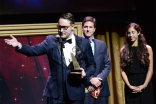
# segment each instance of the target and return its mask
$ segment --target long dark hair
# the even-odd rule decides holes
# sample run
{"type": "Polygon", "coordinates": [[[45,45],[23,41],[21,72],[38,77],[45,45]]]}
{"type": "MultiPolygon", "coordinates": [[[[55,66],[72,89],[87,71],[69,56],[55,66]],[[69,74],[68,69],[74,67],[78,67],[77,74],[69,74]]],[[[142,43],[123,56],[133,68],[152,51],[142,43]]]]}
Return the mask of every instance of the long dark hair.
{"type": "Polygon", "coordinates": [[[144,67],[149,67],[149,65],[150,61],[148,57],[149,57],[149,54],[146,46],[147,44],[143,34],[142,35],[142,30],[140,26],[138,24],[134,23],[131,23],[127,26],[126,31],[126,36],[124,46],[121,52],[120,53],[120,65],[123,70],[126,66],[129,66],[133,64],[132,59],[132,54],[133,54],[131,50],[131,43],[129,39],[128,38],[128,29],[132,27],[137,31],[137,33],[141,32],[140,33],[138,36],[138,47],[136,51],[137,57],[141,62],[141,66],[144,67]]]}

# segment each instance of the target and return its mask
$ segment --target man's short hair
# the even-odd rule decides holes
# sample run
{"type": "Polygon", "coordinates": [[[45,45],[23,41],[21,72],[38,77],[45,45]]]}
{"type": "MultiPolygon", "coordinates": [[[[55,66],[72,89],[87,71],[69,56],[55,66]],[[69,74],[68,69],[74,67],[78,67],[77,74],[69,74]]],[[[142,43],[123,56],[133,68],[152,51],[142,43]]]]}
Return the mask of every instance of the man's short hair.
{"type": "Polygon", "coordinates": [[[94,28],[96,28],[96,19],[94,17],[90,16],[86,16],[83,20],[82,22],[82,26],[84,26],[84,23],[89,21],[94,23],[94,28]]]}
{"type": "Polygon", "coordinates": [[[59,19],[62,18],[62,19],[66,19],[70,21],[70,24],[74,24],[75,22],[74,15],[70,13],[65,13],[61,15],[59,19]]]}

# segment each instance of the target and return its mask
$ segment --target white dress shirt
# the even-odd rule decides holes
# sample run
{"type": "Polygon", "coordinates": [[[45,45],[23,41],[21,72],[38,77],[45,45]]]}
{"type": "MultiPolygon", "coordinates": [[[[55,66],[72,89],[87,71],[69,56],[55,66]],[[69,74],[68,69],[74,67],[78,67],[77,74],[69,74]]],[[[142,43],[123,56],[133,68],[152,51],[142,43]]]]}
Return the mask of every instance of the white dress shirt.
{"type": "Polygon", "coordinates": [[[70,39],[72,39],[72,43],[70,44],[67,42],[64,44],[65,48],[63,48],[64,55],[67,67],[69,65],[72,60],[70,52],[71,53],[73,53],[75,57],[75,49],[74,49],[76,45],[76,42],[74,34],[73,33],[70,39]]]}

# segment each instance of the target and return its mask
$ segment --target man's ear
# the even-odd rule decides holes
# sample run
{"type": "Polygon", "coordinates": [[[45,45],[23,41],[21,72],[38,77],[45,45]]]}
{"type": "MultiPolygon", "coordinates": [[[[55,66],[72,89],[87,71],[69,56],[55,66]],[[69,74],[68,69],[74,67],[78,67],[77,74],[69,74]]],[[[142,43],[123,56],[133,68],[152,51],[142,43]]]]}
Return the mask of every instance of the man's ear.
{"type": "Polygon", "coordinates": [[[94,28],[94,33],[96,30],[96,28],[94,28]]]}
{"type": "Polygon", "coordinates": [[[73,23],[72,28],[73,31],[75,26],[75,25],[73,23]]]}

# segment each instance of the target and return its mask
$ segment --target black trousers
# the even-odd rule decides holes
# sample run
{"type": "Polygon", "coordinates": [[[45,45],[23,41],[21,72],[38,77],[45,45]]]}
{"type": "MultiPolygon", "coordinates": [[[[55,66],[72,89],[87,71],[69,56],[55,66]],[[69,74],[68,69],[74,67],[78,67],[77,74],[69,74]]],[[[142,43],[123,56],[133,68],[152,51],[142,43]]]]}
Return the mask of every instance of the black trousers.
{"type": "Polygon", "coordinates": [[[84,104],[84,100],[77,100],[73,101],[69,99],[69,97],[67,93],[67,91],[65,88],[65,93],[64,91],[65,97],[63,102],[63,94],[61,94],[58,98],[48,97],[47,98],[47,104],[84,104]]]}
{"type": "Polygon", "coordinates": [[[85,99],[84,104],[108,104],[108,96],[103,97],[105,96],[99,96],[97,99],[92,97],[93,96],[86,96],[85,99]]]}

